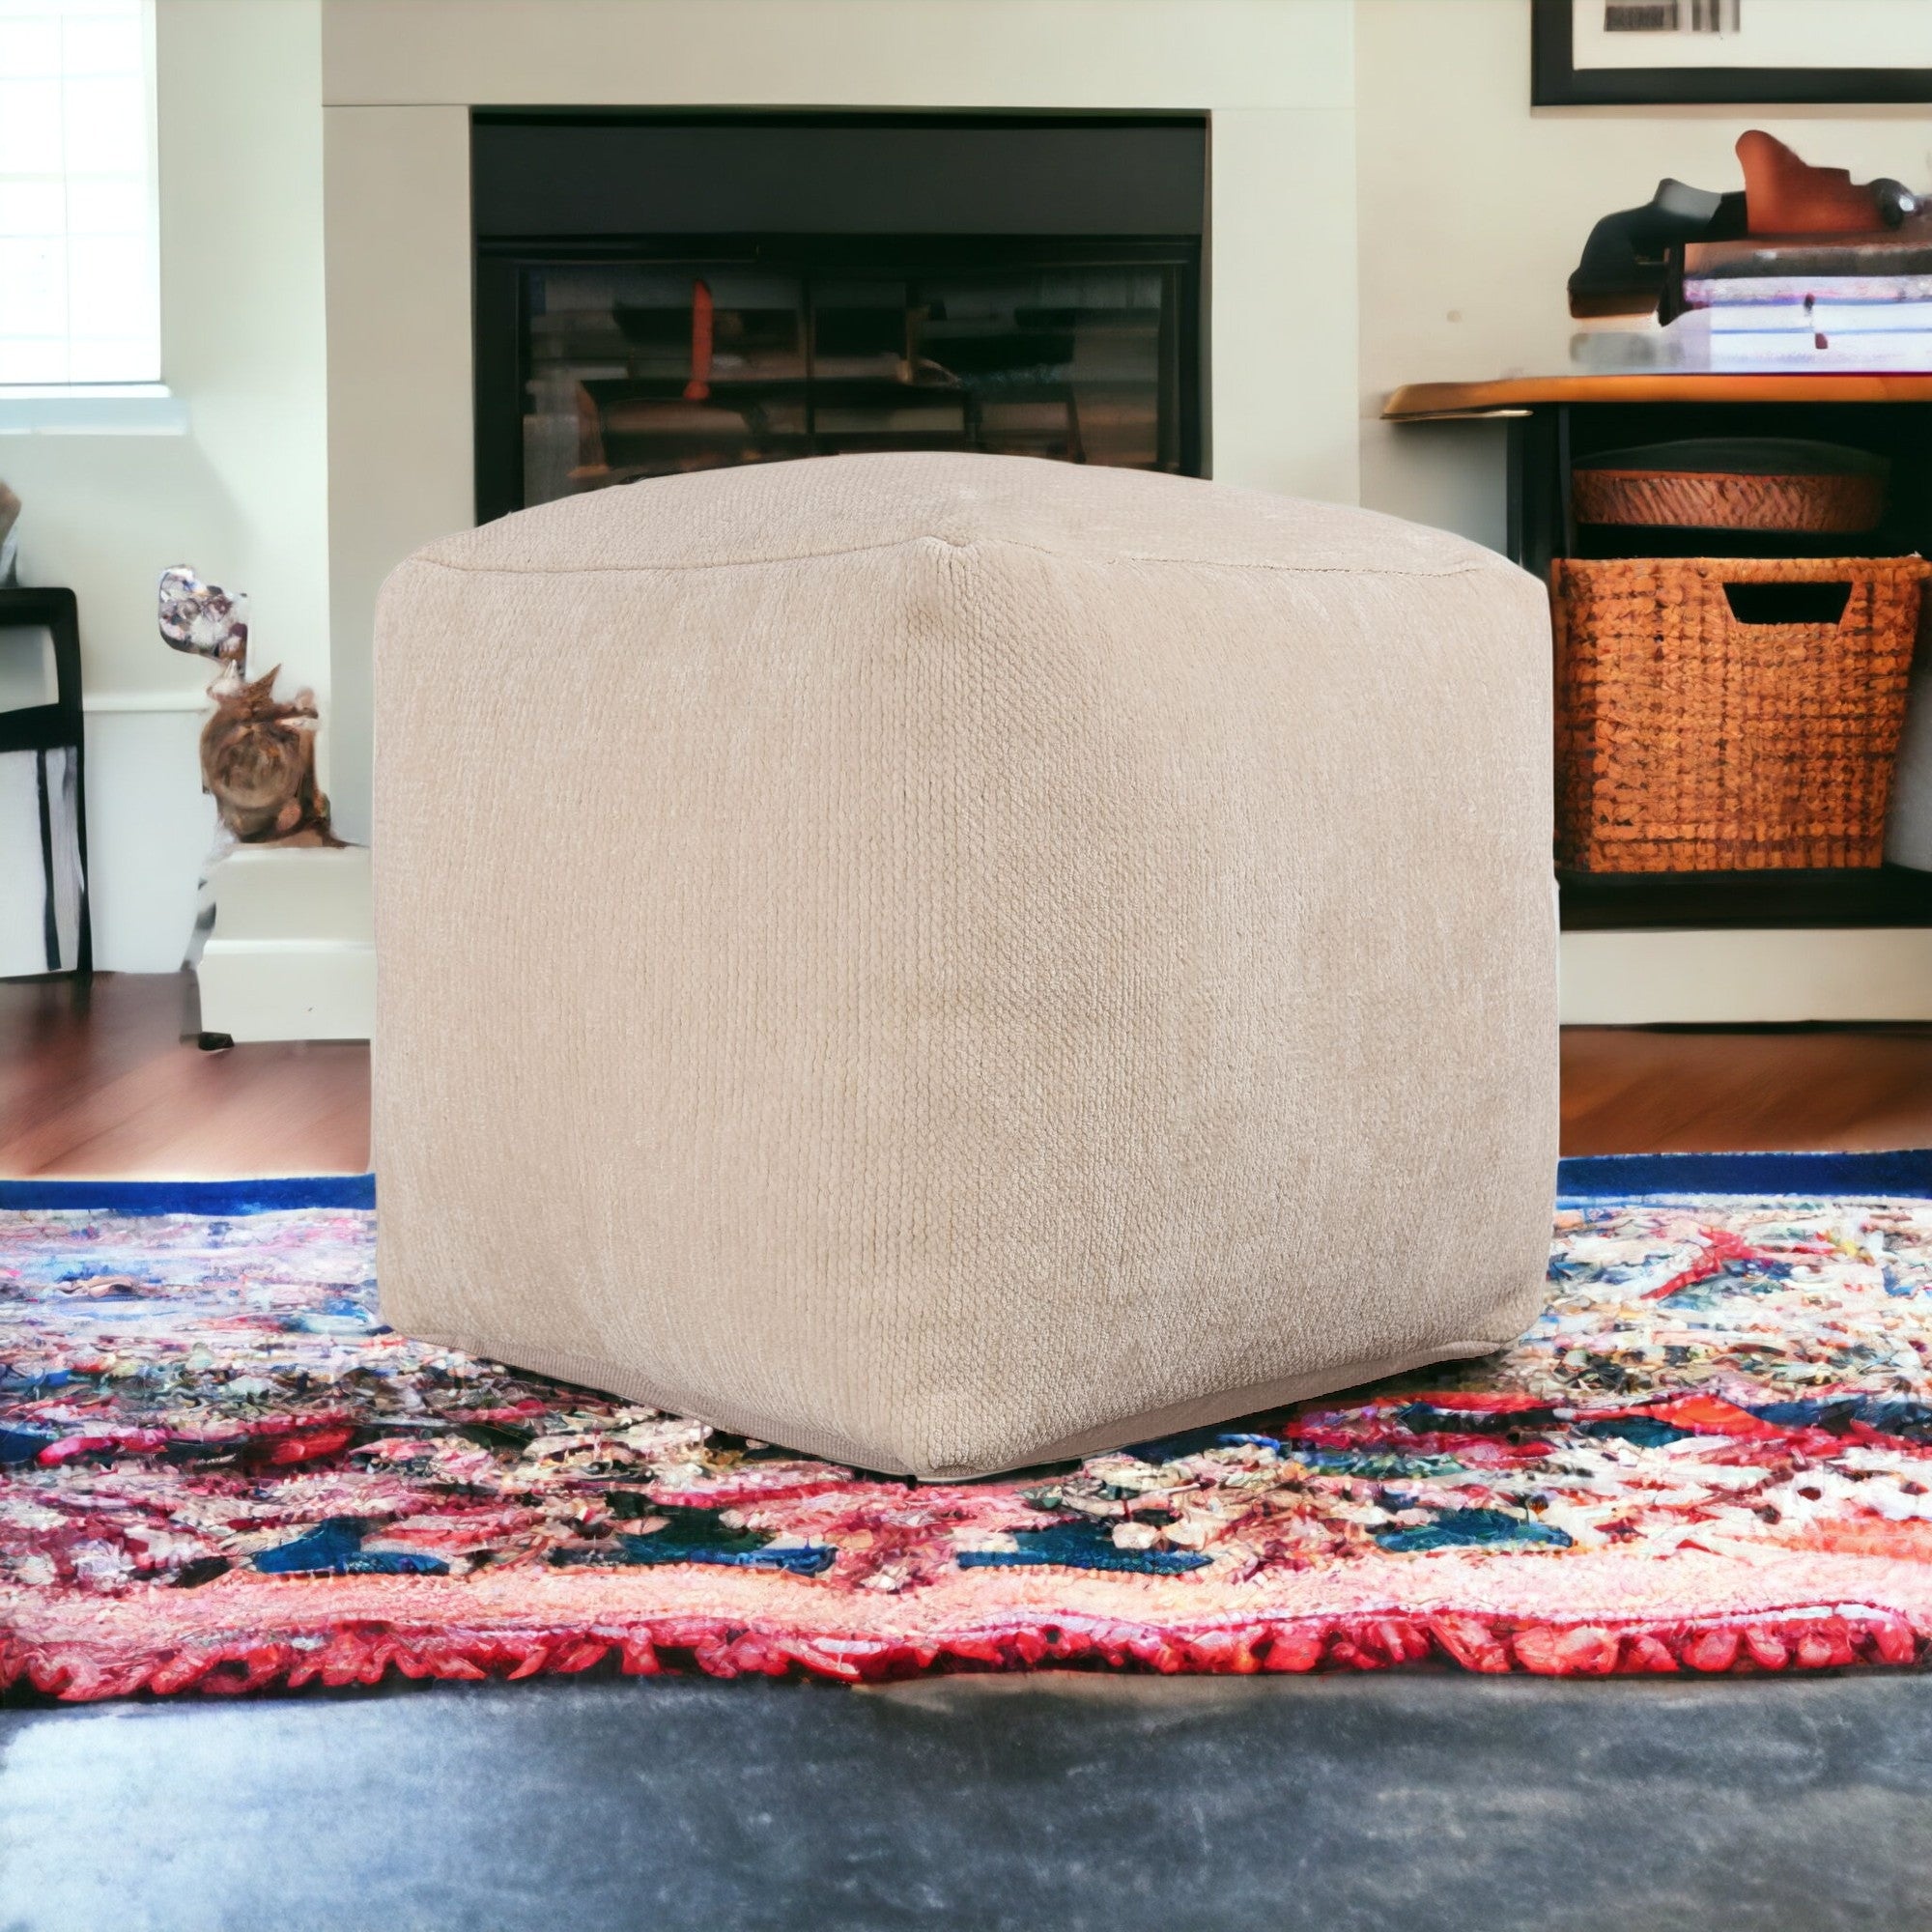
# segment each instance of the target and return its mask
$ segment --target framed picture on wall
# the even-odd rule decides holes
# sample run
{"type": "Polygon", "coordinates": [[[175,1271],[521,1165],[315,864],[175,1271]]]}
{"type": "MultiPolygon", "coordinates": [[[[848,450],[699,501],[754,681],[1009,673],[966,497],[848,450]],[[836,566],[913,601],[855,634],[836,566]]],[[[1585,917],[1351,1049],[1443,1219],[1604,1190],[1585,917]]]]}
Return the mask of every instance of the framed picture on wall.
{"type": "Polygon", "coordinates": [[[1932,101],[1932,0],[1532,0],[1532,104],[1539,106],[1689,103],[1874,103],[1932,101]]]}

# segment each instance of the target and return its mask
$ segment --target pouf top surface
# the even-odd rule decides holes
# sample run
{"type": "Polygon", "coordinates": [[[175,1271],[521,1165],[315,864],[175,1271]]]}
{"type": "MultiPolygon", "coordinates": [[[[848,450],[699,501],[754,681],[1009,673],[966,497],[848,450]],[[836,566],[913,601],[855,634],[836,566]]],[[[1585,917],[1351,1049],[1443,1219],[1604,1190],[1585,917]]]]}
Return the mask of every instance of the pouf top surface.
{"type": "Polygon", "coordinates": [[[1459,537],[1355,507],[1321,503],[1202,479],[1031,458],[948,451],[829,456],[689,473],[608,488],[506,517],[433,544],[417,554],[422,561],[473,570],[531,572],[698,568],[787,562],[929,540],[955,547],[1017,546],[1071,558],[1431,576],[1504,565],[1493,553],[1459,537]]]}

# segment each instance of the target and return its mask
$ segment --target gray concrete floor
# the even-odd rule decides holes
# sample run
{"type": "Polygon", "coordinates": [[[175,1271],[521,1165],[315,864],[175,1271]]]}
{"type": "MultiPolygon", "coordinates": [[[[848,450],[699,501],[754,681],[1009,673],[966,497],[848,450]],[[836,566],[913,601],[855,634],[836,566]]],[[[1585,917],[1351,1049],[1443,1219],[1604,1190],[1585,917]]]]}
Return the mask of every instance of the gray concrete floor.
{"type": "Polygon", "coordinates": [[[577,1681],[0,1712],[0,1925],[12,1932],[352,1932],[791,1928],[1010,1927],[1015,1932],[1261,1931],[1706,1932],[1932,1927],[1932,1676],[1857,1674],[1805,1680],[1563,1682],[1440,1675],[1300,1679],[950,1678],[860,1692],[809,1684],[577,1681]]]}

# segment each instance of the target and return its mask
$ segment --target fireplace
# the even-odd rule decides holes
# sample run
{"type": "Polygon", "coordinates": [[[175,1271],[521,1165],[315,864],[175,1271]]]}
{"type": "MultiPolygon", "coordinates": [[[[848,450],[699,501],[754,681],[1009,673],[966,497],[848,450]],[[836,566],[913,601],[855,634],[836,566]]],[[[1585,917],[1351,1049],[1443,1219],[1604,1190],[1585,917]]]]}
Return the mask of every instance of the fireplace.
{"type": "Polygon", "coordinates": [[[479,519],[640,477],[816,454],[911,448],[983,450],[1204,475],[1206,124],[1205,117],[723,114],[641,117],[478,113],[472,128],[472,206],[475,235],[476,504],[479,519]]]}

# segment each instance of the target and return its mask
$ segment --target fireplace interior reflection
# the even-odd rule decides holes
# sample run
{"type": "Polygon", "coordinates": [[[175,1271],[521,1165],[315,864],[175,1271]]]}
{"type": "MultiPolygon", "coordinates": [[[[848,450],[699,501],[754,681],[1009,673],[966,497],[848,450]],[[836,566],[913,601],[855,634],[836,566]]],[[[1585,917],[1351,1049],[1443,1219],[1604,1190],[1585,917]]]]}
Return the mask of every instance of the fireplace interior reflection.
{"type": "Polygon", "coordinates": [[[520,507],[641,477],[813,454],[916,448],[977,450],[1177,471],[1192,469],[1182,411],[1182,308],[1192,262],[1157,253],[1024,260],[1026,250],[978,245],[980,260],[829,269],[753,257],[643,261],[549,260],[517,265],[522,407],[520,507]]]}

